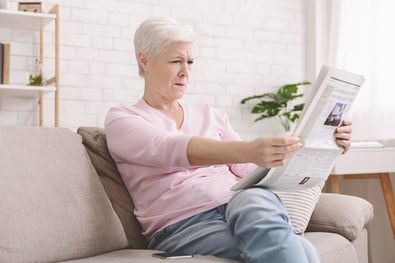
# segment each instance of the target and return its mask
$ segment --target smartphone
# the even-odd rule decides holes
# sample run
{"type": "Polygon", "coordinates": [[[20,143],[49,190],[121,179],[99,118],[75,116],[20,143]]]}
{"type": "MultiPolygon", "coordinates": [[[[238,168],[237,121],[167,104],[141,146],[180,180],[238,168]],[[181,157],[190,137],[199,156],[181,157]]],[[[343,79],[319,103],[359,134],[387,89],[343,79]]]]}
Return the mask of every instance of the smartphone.
{"type": "Polygon", "coordinates": [[[183,254],[179,252],[164,252],[162,253],[155,253],[151,255],[154,257],[155,257],[163,259],[176,259],[185,258],[189,258],[193,257],[193,255],[183,254]]]}

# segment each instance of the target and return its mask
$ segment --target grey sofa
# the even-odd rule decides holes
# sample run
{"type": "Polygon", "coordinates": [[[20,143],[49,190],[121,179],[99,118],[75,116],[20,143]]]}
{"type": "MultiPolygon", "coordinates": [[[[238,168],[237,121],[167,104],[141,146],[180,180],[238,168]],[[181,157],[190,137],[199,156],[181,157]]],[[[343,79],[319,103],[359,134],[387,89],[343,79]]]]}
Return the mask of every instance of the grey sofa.
{"type": "MultiPolygon", "coordinates": [[[[151,256],[154,251],[147,249],[147,241],[140,235],[141,229],[133,213],[133,203],[107,150],[106,139],[102,129],[94,127],[80,128],[77,134],[67,129],[0,127],[0,210],[0,262],[68,262],[75,263],[96,262],[139,263],[164,261],[151,256]]],[[[321,262],[368,262],[367,237],[366,224],[373,218],[373,209],[371,204],[361,198],[335,194],[322,194],[310,221],[305,237],[310,240],[320,253],[321,262]]],[[[228,260],[214,257],[196,256],[190,259],[166,260],[166,262],[232,262],[228,260]]]]}

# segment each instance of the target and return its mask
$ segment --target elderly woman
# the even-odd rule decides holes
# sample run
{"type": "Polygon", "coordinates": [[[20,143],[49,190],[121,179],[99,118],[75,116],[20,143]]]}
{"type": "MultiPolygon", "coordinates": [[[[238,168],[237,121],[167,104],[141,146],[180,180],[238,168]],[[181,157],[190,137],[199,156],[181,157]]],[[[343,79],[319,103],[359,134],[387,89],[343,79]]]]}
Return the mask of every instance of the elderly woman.
{"type": "MultiPolygon", "coordinates": [[[[105,126],[109,149],[135,205],[135,214],[152,249],[190,254],[212,255],[249,262],[320,262],[315,248],[303,237],[295,234],[283,205],[277,196],[268,190],[257,187],[235,193],[230,190],[231,186],[258,166],[265,167],[274,167],[283,165],[302,145],[299,139],[295,137],[260,138],[250,141],[242,141],[239,136],[233,129],[226,115],[206,105],[194,106],[185,103],[180,100],[186,92],[194,60],[196,34],[187,26],[172,19],[148,19],[140,25],[135,34],[134,41],[140,76],[144,77],[145,87],[143,96],[134,106],[124,105],[112,108],[107,115],[105,126]]],[[[335,134],[339,145],[348,150],[351,130],[350,123],[344,123],[335,134]]]]}

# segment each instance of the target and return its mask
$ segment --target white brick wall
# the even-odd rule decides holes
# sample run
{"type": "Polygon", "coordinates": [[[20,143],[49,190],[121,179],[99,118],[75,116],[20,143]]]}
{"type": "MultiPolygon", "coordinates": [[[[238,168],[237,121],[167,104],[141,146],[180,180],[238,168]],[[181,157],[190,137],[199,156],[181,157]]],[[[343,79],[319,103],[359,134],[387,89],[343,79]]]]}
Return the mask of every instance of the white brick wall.
{"type": "MultiPolygon", "coordinates": [[[[248,106],[240,105],[241,98],[274,89],[279,85],[305,79],[306,58],[306,43],[305,0],[163,0],[49,0],[44,2],[45,10],[54,4],[60,4],[61,15],[60,28],[61,33],[60,126],[75,129],[80,126],[102,126],[106,112],[111,106],[121,103],[133,104],[143,94],[143,82],[138,76],[132,40],[135,29],[145,19],[152,16],[173,16],[191,24],[202,37],[199,46],[199,54],[189,90],[184,99],[191,103],[208,103],[228,113],[233,126],[246,139],[274,133],[280,129],[274,120],[265,121],[253,124],[254,117],[249,112],[248,106]]],[[[11,82],[25,84],[28,72],[32,70],[34,57],[38,55],[38,34],[0,30],[0,41],[12,43],[11,82]]],[[[0,98],[0,124],[32,125],[37,119],[37,114],[34,110],[37,101],[17,98],[0,98]]],[[[45,62],[51,63],[44,68],[47,75],[53,71],[53,27],[51,26],[45,36],[45,62]]],[[[48,95],[45,104],[45,126],[51,126],[53,122],[53,95],[48,95]]]]}

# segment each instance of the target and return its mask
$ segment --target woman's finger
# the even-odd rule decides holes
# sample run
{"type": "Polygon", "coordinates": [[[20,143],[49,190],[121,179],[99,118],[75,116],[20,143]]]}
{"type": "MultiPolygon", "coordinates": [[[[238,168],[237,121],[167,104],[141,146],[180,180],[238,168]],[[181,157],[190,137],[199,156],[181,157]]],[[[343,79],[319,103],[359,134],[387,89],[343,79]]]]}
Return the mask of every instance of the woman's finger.
{"type": "Polygon", "coordinates": [[[335,137],[336,139],[349,140],[351,139],[351,134],[349,133],[335,133],[335,137]]]}
{"type": "Polygon", "coordinates": [[[350,141],[346,140],[336,140],[336,143],[341,147],[344,149],[343,152],[343,154],[349,150],[350,148],[350,141]]]}
{"type": "Polygon", "coordinates": [[[340,128],[339,126],[336,130],[336,133],[351,133],[352,131],[352,127],[350,126],[341,126],[340,128]]]}
{"type": "Polygon", "coordinates": [[[352,121],[350,120],[343,120],[342,122],[342,126],[351,126],[352,125],[352,121]]]}
{"type": "Polygon", "coordinates": [[[292,145],[284,146],[275,146],[271,148],[272,152],[275,154],[283,154],[297,151],[298,150],[303,146],[303,144],[299,142],[292,145]]]}

